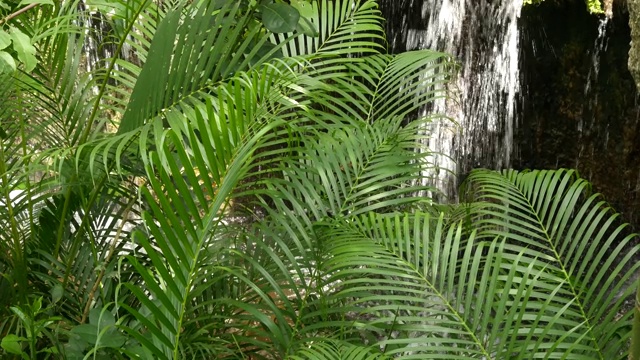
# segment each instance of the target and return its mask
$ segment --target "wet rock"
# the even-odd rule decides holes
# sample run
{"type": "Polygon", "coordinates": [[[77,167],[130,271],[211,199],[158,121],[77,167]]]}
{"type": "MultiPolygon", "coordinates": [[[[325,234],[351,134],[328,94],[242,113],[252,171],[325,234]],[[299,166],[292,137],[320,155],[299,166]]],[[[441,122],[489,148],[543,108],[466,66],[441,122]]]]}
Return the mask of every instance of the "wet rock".
{"type": "MultiPolygon", "coordinates": [[[[589,14],[582,0],[567,0],[561,2],[547,1],[537,6],[529,6],[523,9],[520,25],[521,33],[521,79],[522,85],[520,119],[516,134],[516,142],[520,149],[515,166],[519,168],[577,168],[580,174],[593,183],[595,192],[602,193],[611,206],[623,215],[623,219],[640,230],[640,114],[637,102],[637,88],[628,66],[629,46],[632,32],[628,25],[633,16],[618,1],[613,8],[613,17],[607,20],[604,15],[589,14]]],[[[640,5],[640,0],[630,0],[630,10],[633,2],[640,5]]]]}
{"type": "Polygon", "coordinates": [[[628,66],[630,71],[633,76],[638,87],[640,88],[640,0],[628,0],[629,22],[631,33],[631,48],[629,52],[629,59],[628,66]]]}

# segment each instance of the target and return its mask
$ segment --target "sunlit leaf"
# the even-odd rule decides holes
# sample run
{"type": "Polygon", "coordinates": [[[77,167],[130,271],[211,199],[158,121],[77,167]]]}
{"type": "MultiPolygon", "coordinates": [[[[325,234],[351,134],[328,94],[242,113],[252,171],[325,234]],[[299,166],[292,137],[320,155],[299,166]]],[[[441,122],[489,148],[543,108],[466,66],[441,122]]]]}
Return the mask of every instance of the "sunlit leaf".
{"type": "Polygon", "coordinates": [[[9,73],[15,71],[17,68],[15,61],[12,56],[8,53],[4,51],[0,51],[0,73],[9,73]]]}
{"type": "Polygon", "coordinates": [[[300,16],[307,18],[311,17],[314,15],[314,11],[310,1],[306,0],[291,0],[291,6],[292,6],[297,9],[300,14],[300,16]]]}
{"type": "Polygon", "coordinates": [[[11,43],[11,36],[5,31],[1,29],[0,30],[0,50],[2,50],[8,47],[11,43]]]}
{"type": "Polygon", "coordinates": [[[13,47],[16,51],[19,59],[25,66],[25,71],[29,72],[34,69],[37,63],[37,60],[35,56],[36,52],[35,47],[31,43],[31,39],[25,34],[16,27],[11,27],[11,37],[13,41],[13,47]]]}
{"type": "Polygon", "coordinates": [[[122,18],[126,18],[128,10],[126,4],[118,1],[106,0],[86,0],[86,4],[89,6],[94,7],[105,13],[112,13],[116,17],[122,18]]]}
{"type": "Polygon", "coordinates": [[[301,18],[301,20],[297,25],[296,30],[305,35],[311,37],[315,37],[319,36],[319,33],[317,28],[309,19],[305,18],[301,18]]]}
{"type": "Polygon", "coordinates": [[[90,344],[96,344],[98,337],[99,329],[96,325],[92,324],[81,324],[71,329],[71,333],[77,335],[84,341],[90,344]]]}
{"type": "Polygon", "coordinates": [[[19,6],[26,5],[34,4],[47,5],[54,5],[53,1],[51,0],[22,0],[19,4],[19,6]]]}
{"type": "Polygon", "coordinates": [[[125,336],[121,334],[113,327],[102,333],[99,339],[97,346],[100,347],[108,347],[117,349],[124,345],[127,340],[125,336]]]}
{"type": "Polygon", "coordinates": [[[105,327],[114,325],[116,321],[114,315],[109,311],[103,311],[103,309],[95,308],[90,311],[89,320],[90,324],[96,325],[101,329],[105,327]]]}
{"type": "Polygon", "coordinates": [[[27,340],[26,338],[17,336],[13,334],[9,334],[2,339],[0,345],[3,349],[9,353],[13,354],[17,354],[19,355],[23,353],[22,346],[22,342],[27,340]]]}
{"type": "Polygon", "coordinates": [[[51,290],[52,303],[56,303],[61,300],[64,293],[64,289],[62,285],[63,284],[57,283],[51,290]]]}

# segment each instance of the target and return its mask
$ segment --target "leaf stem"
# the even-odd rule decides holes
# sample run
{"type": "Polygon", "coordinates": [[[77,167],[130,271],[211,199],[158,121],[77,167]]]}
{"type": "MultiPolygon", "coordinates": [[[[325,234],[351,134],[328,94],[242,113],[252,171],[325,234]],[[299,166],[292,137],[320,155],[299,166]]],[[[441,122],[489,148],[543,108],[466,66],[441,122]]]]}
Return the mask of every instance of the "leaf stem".
{"type": "Polygon", "coordinates": [[[40,4],[38,3],[32,3],[22,8],[2,19],[0,19],[0,25],[1,25],[18,16],[33,8],[34,8],[40,4]]]}
{"type": "Polygon", "coordinates": [[[630,350],[628,360],[640,360],[640,286],[638,286],[635,299],[634,300],[634,318],[633,320],[630,350]]]}
{"type": "Polygon", "coordinates": [[[125,225],[132,207],[135,205],[137,198],[132,197],[123,213],[122,218],[123,219],[121,223],[118,227],[115,235],[110,246],[108,254],[103,261],[104,266],[102,266],[94,284],[88,295],[80,324],[84,324],[89,314],[93,300],[98,289],[106,272],[106,266],[116,253],[116,247],[120,239],[122,231],[125,225]]]}

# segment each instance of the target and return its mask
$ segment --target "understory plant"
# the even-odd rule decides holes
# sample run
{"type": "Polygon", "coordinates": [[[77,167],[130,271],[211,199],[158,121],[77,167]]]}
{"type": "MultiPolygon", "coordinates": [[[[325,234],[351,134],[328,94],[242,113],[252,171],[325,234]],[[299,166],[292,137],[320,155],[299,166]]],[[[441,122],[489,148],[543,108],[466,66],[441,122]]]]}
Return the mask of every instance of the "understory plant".
{"type": "Polygon", "coordinates": [[[34,39],[39,58],[34,70],[23,68],[4,74],[0,123],[3,133],[0,160],[1,209],[0,214],[0,330],[2,358],[129,359],[411,359],[626,358],[632,319],[627,302],[635,287],[637,244],[604,201],[574,171],[473,171],[461,191],[462,205],[441,206],[420,194],[436,192],[430,185],[429,123],[446,117],[418,111],[447,96],[446,85],[455,75],[456,65],[448,55],[424,49],[392,56],[385,52],[382,19],[374,0],[252,1],[180,1],[115,0],[80,6],[80,1],[58,4],[11,18],[34,39]],[[88,12],[105,20],[110,57],[87,66],[82,47],[93,35],[82,24],[88,12]],[[44,31],[55,21],[58,31],[44,31]]]}

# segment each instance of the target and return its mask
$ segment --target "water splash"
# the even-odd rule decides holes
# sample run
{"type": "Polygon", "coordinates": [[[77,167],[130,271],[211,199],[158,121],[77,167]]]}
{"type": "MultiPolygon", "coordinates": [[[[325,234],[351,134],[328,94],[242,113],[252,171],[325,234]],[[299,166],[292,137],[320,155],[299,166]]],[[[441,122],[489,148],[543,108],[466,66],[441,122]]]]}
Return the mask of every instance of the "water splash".
{"type": "Polygon", "coordinates": [[[513,131],[516,118],[516,101],[520,88],[518,68],[519,58],[519,37],[517,24],[523,0],[492,1],[488,0],[422,0],[421,24],[408,24],[405,49],[426,48],[450,53],[459,60],[461,65],[458,79],[449,86],[449,91],[457,99],[442,101],[428,111],[441,112],[457,121],[457,126],[446,120],[436,121],[427,129],[432,135],[428,142],[430,149],[438,154],[431,157],[437,168],[431,171],[436,178],[435,185],[451,197],[456,197],[457,180],[443,169],[450,169],[459,174],[465,174],[475,167],[503,168],[511,166],[511,156],[514,152],[513,131]]]}

